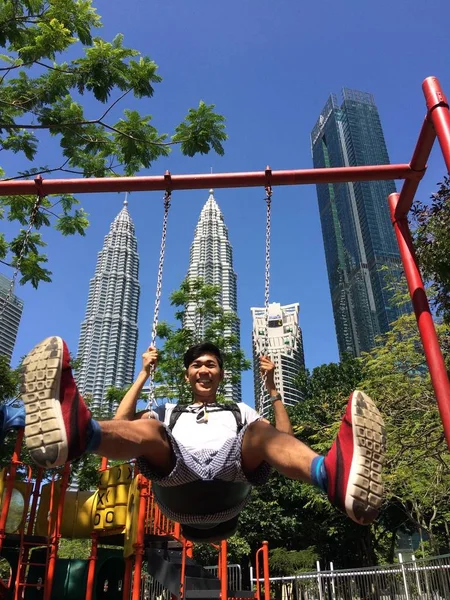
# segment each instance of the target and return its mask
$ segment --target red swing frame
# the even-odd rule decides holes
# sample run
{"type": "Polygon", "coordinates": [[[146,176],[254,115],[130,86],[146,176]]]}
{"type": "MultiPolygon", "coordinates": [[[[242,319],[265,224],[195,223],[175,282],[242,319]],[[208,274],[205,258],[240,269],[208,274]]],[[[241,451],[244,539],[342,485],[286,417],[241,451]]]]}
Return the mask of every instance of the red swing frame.
{"type": "Polygon", "coordinates": [[[437,136],[446,166],[450,173],[450,119],[449,104],[437,78],[429,77],[424,80],[422,87],[425,96],[427,111],[410,164],[401,164],[280,171],[273,171],[268,167],[262,172],[180,175],[173,176],[168,172],[163,176],[125,177],[62,179],[44,179],[40,176],[33,180],[12,180],[0,182],[0,196],[13,195],[41,195],[72,193],[152,191],[271,186],[400,179],[404,180],[401,192],[390,195],[388,199],[392,221],[396,235],[412,302],[443,425],[447,443],[450,449],[450,384],[421,275],[417,264],[407,218],[418,186],[426,171],[426,164],[437,136]]]}

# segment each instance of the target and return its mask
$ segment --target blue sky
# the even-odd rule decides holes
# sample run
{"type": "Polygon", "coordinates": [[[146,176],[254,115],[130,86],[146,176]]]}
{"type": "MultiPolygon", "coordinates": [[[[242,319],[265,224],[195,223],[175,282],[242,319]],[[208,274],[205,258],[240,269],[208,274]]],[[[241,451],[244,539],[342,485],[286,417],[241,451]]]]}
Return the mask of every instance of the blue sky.
{"type": "MultiPolygon", "coordinates": [[[[153,116],[153,123],[159,130],[171,133],[190,108],[202,100],[213,105],[226,117],[228,137],[225,156],[184,157],[177,151],[140,174],[187,173],[263,170],[268,163],[274,169],[311,168],[309,133],[330,93],[349,87],[373,93],[380,112],[391,162],[409,162],[426,111],[420,82],[427,76],[436,75],[450,96],[450,72],[448,34],[450,7],[447,0],[429,0],[426,10],[419,0],[380,0],[375,4],[356,0],[309,2],[254,0],[220,2],[174,0],[170,2],[129,0],[125,3],[102,0],[94,3],[103,19],[102,38],[111,39],[118,32],[125,34],[124,43],[150,56],[158,65],[164,81],[156,87],[155,97],[140,102],[126,99],[111,116],[114,123],[123,108],[135,108],[153,116]]],[[[273,214],[271,301],[299,302],[307,367],[338,360],[338,356],[315,189],[314,186],[274,188],[273,214]]],[[[55,232],[46,232],[47,249],[54,282],[40,285],[37,291],[27,284],[16,292],[26,303],[13,358],[13,365],[40,339],[50,334],[62,335],[75,352],[87,298],[89,280],[94,273],[96,258],[112,220],[122,207],[123,194],[100,194],[79,196],[92,221],[86,237],[63,238],[55,232]]],[[[238,299],[242,346],[251,357],[251,306],[261,306],[264,301],[264,189],[232,190],[215,190],[215,196],[223,212],[234,251],[234,266],[238,276],[238,299]]],[[[129,198],[129,209],[135,223],[140,257],[141,292],[138,357],[150,339],[162,216],[161,193],[132,193],[129,198]]],[[[199,213],[209,194],[207,190],[174,193],[170,219],[161,318],[173,321],[168,297],[186,275],[190,247],[199,213]]],[[[447,169],[436,145],[418,195],[426,200],[447,169]]],[[[55,166],[62,161],[55,142],[44,135],[38,163],[55,166]]],[[[8,176],[29,166],[15,158],[0,156],[8,176]]],[[[253,405],[252,373],[243,375],[244,400],[253,405]]],[[[102,111],[96,104],[86,104],[88,117],[98,117],[102,111]]],[[[15,226],[1,221],[1,227],[10,236],[15,233],[15,226]]],[[[8,268],[1,266],[0,271],[9,276],[8,268]]]]}

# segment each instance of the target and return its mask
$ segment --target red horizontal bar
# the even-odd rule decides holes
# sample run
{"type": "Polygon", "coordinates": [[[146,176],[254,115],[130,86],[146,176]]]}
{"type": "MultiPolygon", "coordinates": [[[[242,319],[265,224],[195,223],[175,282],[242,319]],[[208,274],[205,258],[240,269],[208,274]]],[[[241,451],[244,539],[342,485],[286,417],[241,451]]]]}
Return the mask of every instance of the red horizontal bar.
{"type": "Polygon", "coordinates": [[[267,185],[293,185],[403,179],[421,179],[422,174],[412,170],[408,164],[384,165],[296,170],[249,172],[236,173],[206,174],[153,176],[62,179],[13,180],[0,182],[0,196],[13,195],[33,195],[39,192],[44,195],[70,193],[85,193],[149,191],[205,189],[213,188],[263,187],[267,185]]]}

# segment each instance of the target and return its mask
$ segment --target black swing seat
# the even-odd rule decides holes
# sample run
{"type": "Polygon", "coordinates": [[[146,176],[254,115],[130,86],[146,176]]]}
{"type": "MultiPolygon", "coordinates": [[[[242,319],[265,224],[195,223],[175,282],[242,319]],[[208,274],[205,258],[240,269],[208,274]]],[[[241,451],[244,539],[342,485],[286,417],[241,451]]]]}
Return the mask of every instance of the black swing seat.
{"type": "MultiPolygon", "coordinates": [[[[220,480],[200,480],[177,486],[163,487],[152,481],[152,488],[157,501],[172,511],[177,513],[198,516],[215,514],[231,509],[246,499],[252,489],[250,484],[243,482],[228,482],[220,480]]],[[[182,535],[187,539],[194,542],[215,542],[226,539],[235,533],[238,523],[238,515],[224,522],[213,524],[204,524],[188,525],[181,523],[182,535]]]]}

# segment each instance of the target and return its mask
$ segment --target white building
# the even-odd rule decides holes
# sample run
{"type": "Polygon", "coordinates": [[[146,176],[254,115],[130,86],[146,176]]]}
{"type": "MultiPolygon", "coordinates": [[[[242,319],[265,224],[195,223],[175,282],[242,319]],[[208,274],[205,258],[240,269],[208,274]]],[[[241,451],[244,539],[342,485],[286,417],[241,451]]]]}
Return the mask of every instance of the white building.
{"type": "MultiPolygon", "coordinates": [[[[225,225],[222,213],[214,197],[214,190],[210,190],[210,194],[201,212],[195,231],[194,238],[190,251],[190,259],[187,277],[191,279],[201,278],[207,284],[218,285],[220,289],[219,304],[227,311],[237,314],[237,276],[233,269],[232,247],[228,239],[228,231],[225,225]]],[[[204,341],[203,337],[205,328],[208,324],[199,316],[195,306],[188,306],[184,326],[195,331],[197,340],[204,341]]],[[[236,402],[241,402],[241,384],[239,380],[239,383],[225,385],[225,397],[236,402]]],[[[240,348],[240,323],[237,319],[232,328],[226,334],[233,334],[236,338],[236,348],[240,348]]]]}
{"type": "Polygon", "coordinates": [[[251,308],[253,325],[252,336],[254,374],[255,406],[262,416],[267,416],[271,406],[271,401],[268,394],[264,389],[264,397],[261,399],[261,377],[259,367],[259,357],[264,349],[267,341],[267,353],[275,364],[275,381],[277,389],[280,393],[286,406],[292,406],[302,400],[302,395],[295,385],[298,374],[305,368],[302,337],[301,330],[299,326],[299,304],[297,303],[282,306],[280,303],[270,303],[268,318],[266,323],[265,308],[251,308]]]}
{"type": "Polygon", "coordinates": [[[137,322],[140,292],[139,275],[139,260],[134,225],[129,214],[126,199],[124,206],[111,225],[109,233],[105,236],[103,248],[99,252],[94,276],[90,282],[85,318],[81,326],[78,353],[80,364],[77,374],[77,381],[81,394],[92,396],[94,413],[100,410],[113,411],[115,406],[106,406],[106,391],[110,386],[123,387],[132,383],[134,375],[138,335],[137,322]]]}

